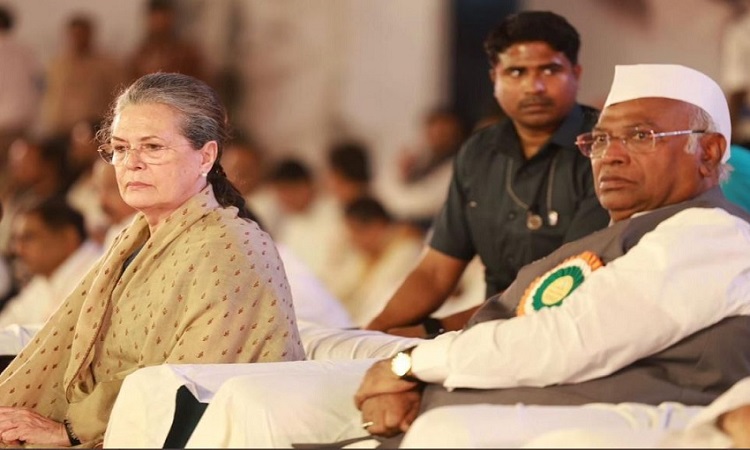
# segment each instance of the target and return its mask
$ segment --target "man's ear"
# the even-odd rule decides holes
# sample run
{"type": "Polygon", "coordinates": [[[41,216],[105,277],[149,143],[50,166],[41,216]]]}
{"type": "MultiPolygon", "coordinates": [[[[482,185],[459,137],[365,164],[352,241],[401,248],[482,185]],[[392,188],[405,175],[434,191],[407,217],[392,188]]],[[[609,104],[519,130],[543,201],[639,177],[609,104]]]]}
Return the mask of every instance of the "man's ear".
{"type": "Polygon", "coordinates": [[[702,152],[700,156],[700,173],[705,177],[718,176],[718,169],[721,163],[722,158],[727,149],[727,142],[723,135],[716,133],[711,133],[702,137],[701,141],[701,146],[702,152]]]}

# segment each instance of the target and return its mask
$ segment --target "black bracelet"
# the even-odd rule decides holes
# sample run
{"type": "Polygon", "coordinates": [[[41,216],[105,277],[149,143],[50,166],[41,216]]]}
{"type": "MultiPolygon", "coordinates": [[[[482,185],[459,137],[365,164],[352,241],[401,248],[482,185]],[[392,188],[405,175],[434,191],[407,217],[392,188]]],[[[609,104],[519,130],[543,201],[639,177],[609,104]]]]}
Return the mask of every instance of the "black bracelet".
{"type": "Polygon", "coordinates": [[[427,337],[428,338],[433,338],[437,336],[446,332],[446,330],[440,320],[432,317],[429,317],[422,322],[422,326],[424,327],[427,337]]]}
{"type": "Polygon", "coordinates": [[[66,433],[70,442],[71,446],[76,446],[81,444],[81,442],[78,438],[74,431],[73,431],[71,423],[66,419],[64,419],[63,422],[66,433]]]}

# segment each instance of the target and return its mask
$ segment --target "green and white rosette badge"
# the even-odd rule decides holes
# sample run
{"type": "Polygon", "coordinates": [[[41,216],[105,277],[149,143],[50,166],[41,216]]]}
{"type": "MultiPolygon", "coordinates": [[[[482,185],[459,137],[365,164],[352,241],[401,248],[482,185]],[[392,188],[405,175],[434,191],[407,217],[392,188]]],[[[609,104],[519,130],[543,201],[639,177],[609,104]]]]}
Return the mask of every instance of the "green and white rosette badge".
{"type": "Polygon", "coordinates": [[[552,269],[535,279],[526,290],[517,308],[517,316],[520,316],[533,313],[542,309],[561,305],[566,298],[581,285],[592,272],[604,265],[598,256],[589,250],[578,255],[568,258],[552,269]]]}

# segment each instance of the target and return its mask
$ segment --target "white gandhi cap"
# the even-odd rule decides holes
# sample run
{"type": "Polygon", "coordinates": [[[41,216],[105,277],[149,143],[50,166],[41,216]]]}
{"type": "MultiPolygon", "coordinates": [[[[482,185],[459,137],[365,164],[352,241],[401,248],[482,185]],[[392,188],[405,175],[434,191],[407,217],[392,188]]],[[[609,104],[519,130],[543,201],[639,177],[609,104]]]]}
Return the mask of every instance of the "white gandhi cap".
{"type": "Polygon", "coordinates": [[[726,162],[730,155],[731,122],[726,98],[722,90],[716,82],[705,74],[691,68],[679,65],[659,64],[640,64],[636,65],[619,65],[615,67],[615,73],[610,92],[605,103],[604,108],[617,103],[643,98],[656,97],[679,100],[699,107],[709,114],[718,128],[719,133],[725,137],[727,144],[726,150],[722,158],[722,162],[726,162]]]}

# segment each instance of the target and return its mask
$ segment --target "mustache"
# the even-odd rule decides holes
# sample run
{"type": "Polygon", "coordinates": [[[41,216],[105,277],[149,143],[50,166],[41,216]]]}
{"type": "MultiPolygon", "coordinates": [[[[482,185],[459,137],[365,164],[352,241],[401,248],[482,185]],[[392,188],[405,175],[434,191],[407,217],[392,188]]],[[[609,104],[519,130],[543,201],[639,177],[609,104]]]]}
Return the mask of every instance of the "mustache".
{"type": "Polygon", "coordinates": [[[551,98],[547,96],[536,95],[534,96],[530,96],[523,99],[519,102],[519,107],[536,106],[553,106],[554,102],[551,98]]]}

